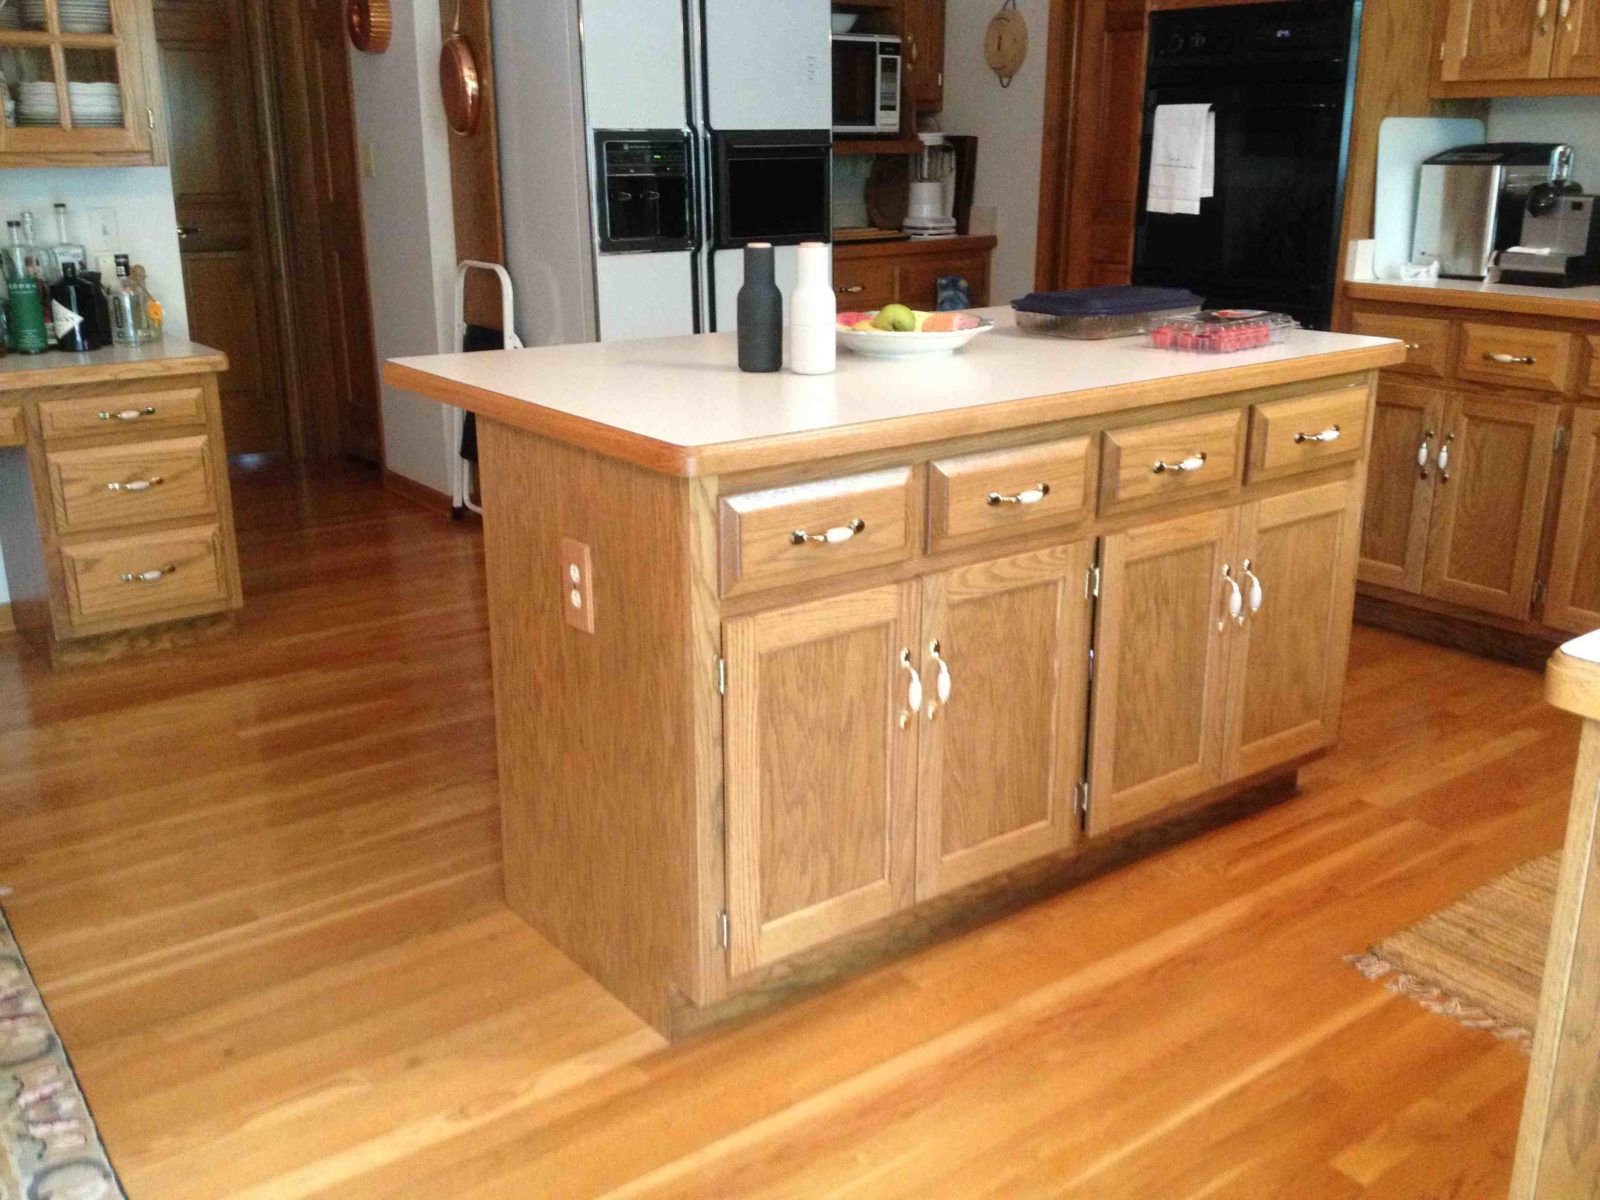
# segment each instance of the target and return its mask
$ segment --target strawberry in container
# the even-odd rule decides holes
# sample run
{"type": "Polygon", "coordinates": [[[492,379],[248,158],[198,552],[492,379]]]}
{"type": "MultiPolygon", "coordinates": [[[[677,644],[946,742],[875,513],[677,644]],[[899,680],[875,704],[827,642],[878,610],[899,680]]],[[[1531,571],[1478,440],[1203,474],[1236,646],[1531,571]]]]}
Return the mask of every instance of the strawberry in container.
{"type": "Polygon", "coordinates": [[[1167,321],[1151,331],[1151,345],[1158,348],[1204,353],[1225,353],[1257,348],[1282,341],[1287,330],[1298,327],[1298,323],[1285,314],[1261,310],[1219,309],[1167,321]]]}

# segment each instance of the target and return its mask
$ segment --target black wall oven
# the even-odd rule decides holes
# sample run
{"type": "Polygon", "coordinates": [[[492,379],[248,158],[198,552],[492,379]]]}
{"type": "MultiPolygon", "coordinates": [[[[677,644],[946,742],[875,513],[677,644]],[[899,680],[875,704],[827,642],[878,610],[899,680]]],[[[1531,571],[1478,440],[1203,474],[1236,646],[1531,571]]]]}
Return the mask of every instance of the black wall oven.
{"type": "Polygon", "coordinates": [[[1262,307],[1287,312],[1309,328],[1328,328],[1335,290],[1361,0],[1301,0],[1287,3],[1156,12],[1150,20],[1142,160],[1132,282],[1186,287],[1204,296],[1209,307],[1262,307]],[[1146,204],[1153,119],[1158,105],[1208,103],[1215,114],[1215,195],[1201,201],[1199,215],[1149,213],[1146,204]]]}
{"type": "Polygon", "coordinates": [[[713,196],[714,242],[716,249],[740,248],[753,241],[784,245],[808,241],[828,241],[831,236],[831,133],[826,130],[791,131],[720,131],[713,134],[714,184],[713,196]]]}

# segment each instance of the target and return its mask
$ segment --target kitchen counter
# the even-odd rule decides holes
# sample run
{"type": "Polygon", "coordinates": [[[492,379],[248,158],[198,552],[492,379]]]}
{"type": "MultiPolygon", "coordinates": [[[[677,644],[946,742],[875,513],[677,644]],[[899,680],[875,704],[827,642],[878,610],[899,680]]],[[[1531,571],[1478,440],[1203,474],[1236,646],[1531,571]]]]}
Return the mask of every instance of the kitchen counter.
{"type": "Polygon", "coordinates": [[[998,326],[951,357],[902,362],[868,359],[840,349],[836,374],[810,377],[790,373],[748,374],[737,370],[735,337],[732,333],[399,359],[386,364],[383,377],[391,385],[464,407],[480,415],[668,473],[682,475],[712,474],[892,446],[908,440],[966,435],[1316,377],[1340,371],[1362,371],[1398,362],[1402,349],[1386,339],[1307,331],[1293,331],[1281,345],[1224,355],[1203,355],[1153,349],[1141,339],[1078,341],[1029,335],[1017,330],[1010,307],[978,310],[998,326]]]}
{"type": "Polygon", "coordinates": [[[1405,356],[1394,340],[1296,331],[1280,346],[1214,357],[1154,350],[1132,340],[1085,343],[1022,335],[996,310],[1001,327],[954,356],[916,363],[841,356],[834,376],[741,375],[728,334],[414,359],[387,364],[389,383],[477,411],[507,904],[654,1026],[672,1037],[752,1011],[906,953],[1239,812],[1292,792],[1296,771],[1338,736],[1375,377],[1405,356]]]}
{"type": "Polygon", "coordinates": [[[1600,321],[1600,286],[1561,289],[1450,279],[1416,281],[1387,280],[1348,281],[1343,285],[1350,299],[1586,320],[1600,321]]]}
{"type": "Polygon", "coordinates": [[[0,358],[0,392],[44,386],[54,387],[187,374],[217,373],[227,370],[228,362],[225,353],[200,344],[173,338],[165,338],[159,342],[138,346],[113,346],[87,353],[68,353],[53,351],[40,355],[8,354],[0,358]]]}

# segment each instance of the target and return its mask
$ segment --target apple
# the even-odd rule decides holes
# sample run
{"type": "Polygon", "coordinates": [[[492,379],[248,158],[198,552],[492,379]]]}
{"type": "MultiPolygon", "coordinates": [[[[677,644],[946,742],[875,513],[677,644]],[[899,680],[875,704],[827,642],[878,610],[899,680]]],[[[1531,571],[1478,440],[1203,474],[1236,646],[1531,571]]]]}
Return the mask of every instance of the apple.
{"type": "Polygon", "coordinates": [[[883,331],[904,332],[914,332],[917,327],[917,315],[908,307],[901,304],[891,304],[884,307],[878,314],[873,323],[876,328],[883,331]]]}

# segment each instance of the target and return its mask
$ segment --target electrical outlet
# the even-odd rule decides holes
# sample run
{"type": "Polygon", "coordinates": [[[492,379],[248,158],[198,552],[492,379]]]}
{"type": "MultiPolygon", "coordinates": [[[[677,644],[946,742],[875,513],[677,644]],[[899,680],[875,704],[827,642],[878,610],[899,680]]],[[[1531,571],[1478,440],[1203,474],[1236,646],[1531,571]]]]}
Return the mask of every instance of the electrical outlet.
{"type": "Polygon", "coordinates": [[[566,623],[581,631],[592,634],[595,629],[592,556],[589,546],[570,538],[563,538],[561,544],[561,564],[560,587],[563,607],[566,623]]]}
{"type": "Polygon", "coordinates": [[[89,211],[91,248],[97,250],[120,250],[120,243],[117,212],[114,208],[96,208],[89,211]]]}

